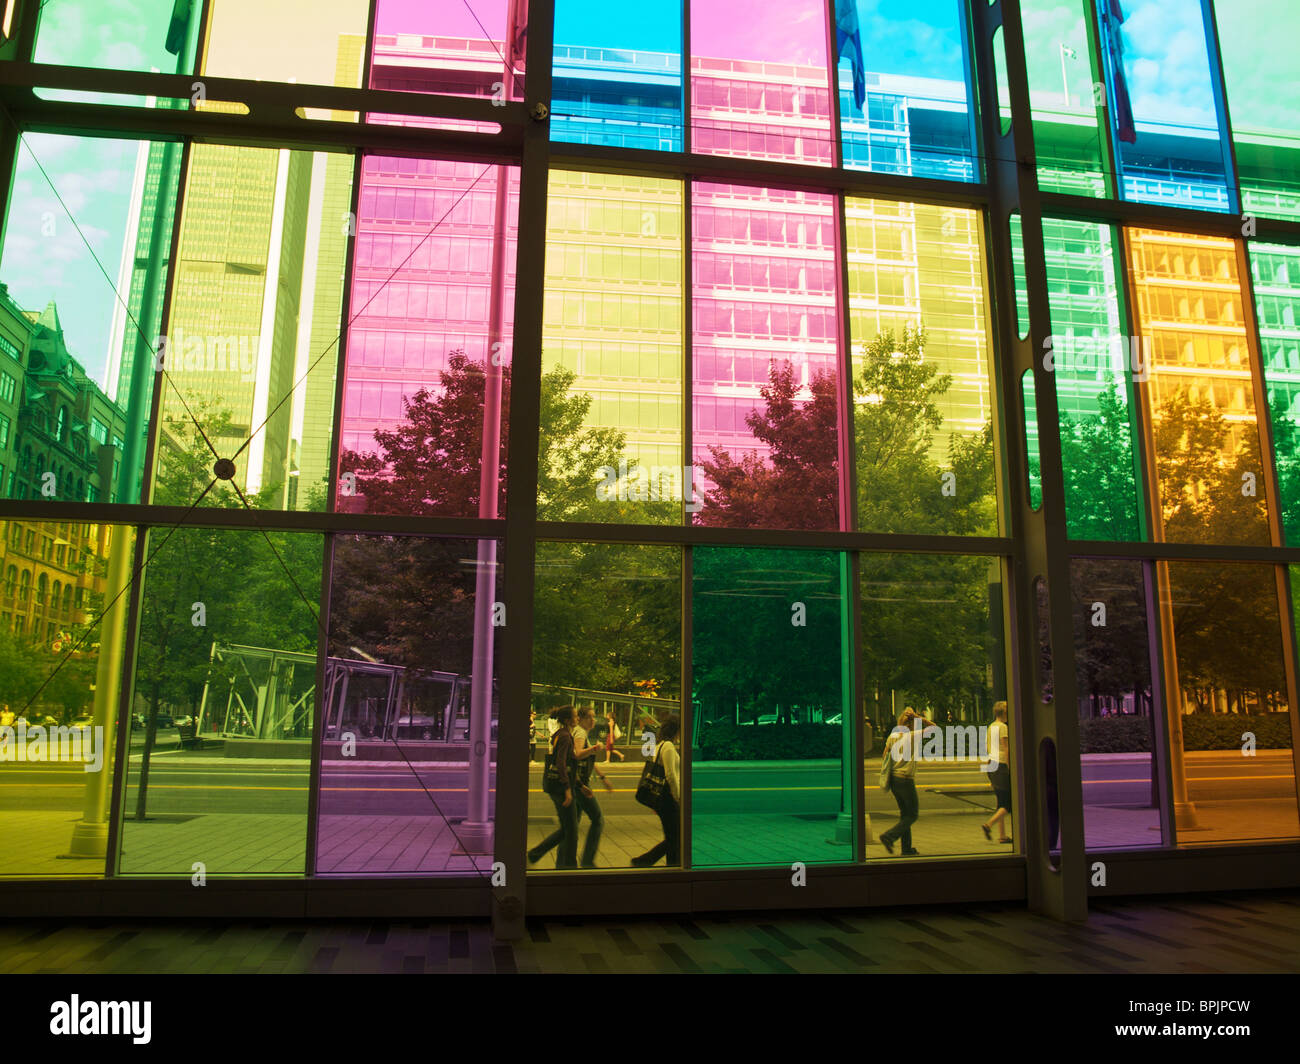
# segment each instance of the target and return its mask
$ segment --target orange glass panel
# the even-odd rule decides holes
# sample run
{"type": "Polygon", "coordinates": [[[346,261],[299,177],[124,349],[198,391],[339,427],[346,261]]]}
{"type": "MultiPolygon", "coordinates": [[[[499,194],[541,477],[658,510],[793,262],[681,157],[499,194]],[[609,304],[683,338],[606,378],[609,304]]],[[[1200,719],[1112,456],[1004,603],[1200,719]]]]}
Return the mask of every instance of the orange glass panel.
{"type": "Polygon", "coordinates": [[[1202,543],[1269,543],[1269,532],[1255,399],[1258,360],[1248,337],[1235,245],[1231,239],[1127,228],[1126,239],[1138,336],[1129,341],[1135,379],[1144,383],[1160,507],[1157,540],[1202,543]]]}

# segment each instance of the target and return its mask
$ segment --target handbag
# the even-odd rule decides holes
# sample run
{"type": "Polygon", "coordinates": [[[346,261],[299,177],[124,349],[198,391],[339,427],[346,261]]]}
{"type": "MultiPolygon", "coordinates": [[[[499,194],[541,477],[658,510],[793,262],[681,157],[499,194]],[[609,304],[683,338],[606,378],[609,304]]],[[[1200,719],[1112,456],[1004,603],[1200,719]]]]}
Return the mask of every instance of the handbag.
{"type": "Polygon", "coordinates": [[[548,794],[562,790],[563,786],[558,770],[556,757],[554,735],[545,758],[542,779],[542,790],[548,794]]]}
{"type": "Polygon", "coordinates": [[[891,790],[894,761],[891,752],[890,745],[887,741],[882,754],[882,762],[878,779],[878,788],[887,791],[891,790]]]}
{"type": "Polygon", "coordinates": [[[646,761],[635,794],[636,801],[656,811],[660,808],[667,790],[665,773],[658,751],[654,759],[646,761]]]}

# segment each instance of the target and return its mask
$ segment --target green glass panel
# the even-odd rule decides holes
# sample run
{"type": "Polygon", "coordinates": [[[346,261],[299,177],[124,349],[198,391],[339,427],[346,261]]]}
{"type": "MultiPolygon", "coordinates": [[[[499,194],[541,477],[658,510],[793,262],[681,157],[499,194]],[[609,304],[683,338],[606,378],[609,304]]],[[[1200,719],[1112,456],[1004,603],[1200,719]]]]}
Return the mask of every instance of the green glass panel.
{"type": "Polygon", "coordinates": [[[1019,213],[1013,213],[1009,219],[1016,301],[1017,334],[1021,340],[1027,339],[1029,332],[1029,315],[1027,281],[1025,270],[1025,259],[1021,219],[1019,213]]]}
{"type": "Polygon", "coordinates": [[[124,875],[195,875],[197,862],[206,875],[303,874],[305,870],[308,804],[316,685],[323,536],[312,534],[180,528],[151,532],[141,605],[118,871],[124,875]]]}
{"type": "Polygon", "coordinates": [[[130,576],[134,539],[132,528],[88,523],[43,523],[15,520],[0,523],[0,798],[0,877],[103,876],[114,761],[111,748],[116,729],[121,676],[121,658],[129,598],[124,592],[130,576]]]}
{"type": "Polygon", "coordinates": [[[182,152],[181,145],[27,133],[20,142],[0,261],[0,475],[0,498],[85,502],[138,502],[154,382],[154,357],[161,318],[182,152]]]}
{"type": "Polygon", "coordinates": [[[1288,546],[1300,542],[1300,324],[1300,247],[1249,242],[1248,247],[1253,281],[1254,301],[1278,482],[1283,533],[1288,546]]]}
{"type": "Polygon", "coordinates": [[[693,550],[692,595],[692,668],[694,717],[692,743],[692,862],[697,867],[839,863],[852,860],[853,729],[844,726],[852,700],[846,555],[825,551],[700,547],[693,550]]]}
{"type": "MultiPolygon", "coordinates": [[[[631,859],[646,854],[664,838],[659,817],[634,799],[646,755],[643,734],[659,732],[661,722],[681,715],[681,549],[677,547],[543,542],[537,545],[534,601],[532,762],[530,766],[528,845],[534,854],[557,827],[555,805],[542,789],[542,769],[553,724],[548,715],[559,704],[594,711],[585,742],[605,749],[596,755],[590,778],[591,797],[576,795],[580,808],[581,864],[603,868],[629,868],[631,859]],[[603,820],[603,830],[592,832],[595,820],[603,820]]],[[[557,851],[530,866],[535,870],[557,867],[557,851]]],[[[669,866],[679,861],[664,853],[669,866]]],[[[684,743],[673,744],[685,756],[684,743]]]]}
{"type": "Polygon", "coordinates": [[[1108,225],[1059,219],[1044,219],[1044,241],[1052,331],[1050,356],[1057,396],[1068,531],[1072,538],[1121,541],[1141,539],[1129,385],[1132,378],[1143,379],[1150,368],[1149,348],[1128,340],[1123,334],[1114,253],[1114,233],[1108,225]]]}
{"type": "Polygon", "coordinates": [[[1300,31],[1300,11],[1291,0],[1258,0],[1247,5],[1217,1],[1215,8],[1220,53],[1229,108],[1243,213],[1300,220],[1300,84],[1295,75],[1295,40],[1300,31]]]}
{"type": "MultiPolygon", "coordinates": [[[[41,4],[33,58],[35,62],[97,69],[186,74],[193,70],[196,45],[202,24],[203,4],[198,0],[137,0],[127,8],[97,0],[46,0],[41,4]]],[[[189,100],[155,100],[146,97],[80,91],[43,89],[37,93],[44,98],[142,106],[186,106],[189,100]]]]}
{"type": "MultiPolygon", "coordinates": [[[[881,836],[893,842],[895,857],[908,848],[908,837],[895,830],[902,807],[898,790],[884,791],[877,786],[884,746],[908,708],[939,728],[922,736],[912,778],[917,791],[919,819],[910,827],[911,846],[925,856],[1006,853],[1011,849],[986,840],[978,825],[995,811],[994,791],[981,764],[995,702],[1007,700],[1004,663],[1006,658],[1001,560],[984,556],[860,554],[862,678],[868,727],[865,804],[869,834],[868,858],[889,858],[881,836]]],[[[1011,771],[1018,777],[1016,725],[1010,720],[1011,771]]],[[[1015,838],[1009,818],[1003,824],[1015,838]]]]}
{"type": "Polygon", "coordinates": [[[1009,84],[1007,77],[1007,65],[1002,27],[998,26],[993,35],[993,41],[996,87],[998,99],[1001,131],[1004,136],[1010,129],[1012,120],[1010,104],[1009,84]]]}
{"type": "Polygon", "coordinates": [[[1104,170],[1098,115],[1103,96],[1094,89],[1095,78],[1087,25],[1088,8],[1084,0],[1022,0],[1021,11],[1039,185],[1044,190],[1096,197],[1106,197],[1109,186],[1104,170]]]}
{"type": "Polygon", "coordinates": [[[1035,384],[1032,370],[1025,370],[1021,377],[1021,395],[1025,421],[1025,442],[1028,459],[1027,470],[1027,485],[1032,509],[1036,510],[1042,505],[1042,475],[1037,416],[1035,384]]]}

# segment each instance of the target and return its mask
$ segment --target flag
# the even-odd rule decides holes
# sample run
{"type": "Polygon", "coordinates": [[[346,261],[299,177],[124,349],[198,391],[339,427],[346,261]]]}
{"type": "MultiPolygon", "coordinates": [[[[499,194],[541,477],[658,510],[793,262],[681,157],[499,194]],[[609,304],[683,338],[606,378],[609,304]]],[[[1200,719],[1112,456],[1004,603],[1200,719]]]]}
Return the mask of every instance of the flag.
{"type": "Polygon", "coordinates": [[[837,47],[839,58],[849,57],[852,68],[854,93],[854,99],[860,113],[864,110],[866,95],[865,63],[859,25],[856,0],[835,0],[837,47]]]}
{"type": "Polygon", "coordinates": [[[1120,142],[1136,143],[1136,129],[1124,71],[1123,50],[1120,26],[1126,19],[1118,0],[1104,0],[1102,17],[1106,27],[1106,39],[1109,50],[1113,81],[1114,119],[1120,142]]]}

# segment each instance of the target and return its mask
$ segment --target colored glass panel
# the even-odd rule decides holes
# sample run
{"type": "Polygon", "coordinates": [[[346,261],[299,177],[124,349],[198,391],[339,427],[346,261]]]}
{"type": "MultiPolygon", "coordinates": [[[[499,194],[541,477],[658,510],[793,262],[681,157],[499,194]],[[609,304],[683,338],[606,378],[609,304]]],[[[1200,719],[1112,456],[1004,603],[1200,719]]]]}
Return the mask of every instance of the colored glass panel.
{"type": "Polygon", "coordinates": [[[1023,371],[1020,380],[1022,405],[1025,422],[1025,442],[1027,458],[1027,483],[1031,508],[1036,510],[1042,505],[1042,474],[1036,402],[1036,392],[1033,374],[1033,369],[1023,371]]]}
{"type": "Polygon", "coordinates": [[[1162,607],[1170,637],[1164,658],[1171,744],[1171,768],[1179,845],[1190,846],[1219,842],[1298,837],[1300,833],[1292,746],[1296,728],[1296,706],[1288,704],[1279,604],[1285,573],[1279,566],[1190,562],[1157,562],[1162,607]]]}
{"type": "Polygon", "coordinates": [[[1113,129],[1111,138],[1117,152],[1124,200],[1228,211],[1232,206],[1227,185],[1226,145],[1228,140],[1221,102],[1215,88],[1217,57],[1208,49],[1202,0],[1096,0],[1100,19],[1101,46],[1113,129]]]}
{"type": "Polygon", "coordinates": [[[1131,540],[1141,539],[1130,393],[1132,379],[1145,380],[1150,367],[1141,358],[1142,351],[1123,336],[1115,264],[1114,230],[1105,225],[1061,219],[1043,219],[1049,303],[1053,330],[1050,357],[1056,388],[1069,536],[1080,539],[1131,540]]]}
{"type": "Polygon", "coordinates": [[[504,507],[518,201],[518,168],[438,160],[366,156],[363,165],[350,310],[340,446],[338,508],[352,512],[497,517],[504,507]],[[496,494],[480,499],[485,432],[489,452],[501,455],[496,494]]]}
{"type": "Polygon", "coordinates": [[[1256,317],[1265,385],[1267,391],[1274,458],[1278,480],[1282,529],[1285,540],[1290,546],[1300,542],[1300,325],[1300,247],[1251,242],[1248,247],[1252,276],[1256,317]]]}
{"type": "Polygon", "coordinates": [[[497,542],[384,536],[342,536],[334,538],[329,615],[329,655],[326,660],[316,872],[360,875],[465,873],[490,874],[494,812],[498,699],[493,608],[501,578],[497,542]]]}
{"type": "Polygon", "coordinates": [[[558,141],[676,151],[683,150],[682,0],[649,0],[624,9],[596,0],[557,0],[555,13],[551,122],[552,138],[558,141]]]}
{"type": "Polygon", "coordinates": [[[744,527],[833,529],[840,526],[839,397],[839,310],[834,196],[754,187],[698,183],[692,189],[693,251],[693,426],[694,484],[703,495],[696,503],[695,523],[744,527]]]}
{"type": "Polygon", "coordinates": [[[123,592],[131,571],[134,537],[132,528],[79,522],[45,523],[15,520],[0,522],[0,770],[0,876],[55,878],[103,875],[114,762],[111,749],[117,725],[123,644],[129,599],[123,592]]]}
{"type": "Polygon", "coordinates": [[[837,3],[837,67],[844,166],[850,168],[963,181],[976,180],[968,39],[964,5],[908,0],[850,0],[837,3]]]}
{"type": "Polygon", "coordinates": [[[776,7],[762,0],[693,0],[690,6],[691,28],[690,82],[693,150],[700,153],[830,166],[834,161],[825,0],[795,0],[776,7]]]}
{"type": "MultiPolygon", "coordinates": [[[[192,70],[202,18],[202,4],[190,2],[177,4],[175,0],[139,0],[126,18],[121,10],[95,0],[73,0],[40,4],[33,60],[37,63],[144,72],[187,73],[192,70]]],[[[153,101],[140,96],[67,90],[37,89],[37,95],[49,99],[154,106],[153,101]]],[[[174,101],[158,102],[162,107],[174,101]]]]}
{"type": "Polygon", "coordinates": [[[217,482],[203,504],[299,510],[324,510],[329,466],[353,162],[349,155],[201,144],[192,148],[166,343],[161,362],[165,373],[154,503],[190,506],[210,482],[213,463],[219,458],[235,462],[235,478],[217,482]]]}
{"type": "Polygon", "coordinates": [[[1075,642],[1074,653],[1083,788],[1085,841],[1088,850],[1161,846],[1161,822],[1162,791],[1156,760],[1164,741],[1164,723],[1154,708],[1146,565],[1133,560],[1077,558],[1070,561],[1075,642]]]}
{"type": "MultiPolygon", "coordinates": [[[[207,32],[201,72],[209,76],[352,87],[360,87],[369,5],[367,0],[320,0],[311,4],[310,15],[297,0],[210,0],[207,32]]],[[[330,112],[321,110],[319,117],[331,116],[330,112]]]]}
{"type": "Polygon", "coordinates": [[[0,497],[75,502],[138,502],[154,380],[153,364],[161,320],[181,156],[180,145],[26,133],[19,144],[0,266],[0,366],[15,385],[0,392],[0,497]]]}
{"type": "Polygon", "coordinates": [[[1179,542],[1222,543],[1268,543],[1269,530],[1255,401],[1254,360],[1244,320],[1236,244],[1229,239],[1127,228],[1125,232],[1143,360],[1150,370],[1146,391],[1164,539],[1179,542]]]}
{"type": "MultiPolygon", "coordinates": [[[[890,841],[895,855],[914,849],[927,856],[1010,852],[986,840],[978,826],[999,808],[988,770],[988,726],[993,720],[994,702],[1007,699],[1005,676],[1006,651],[1001,560],[984,556],[860,554],[862,680],[871,741],[864,744],[867,751],[865,807],[872,839],[866,854],[873,859],[889,857],[880,840],[890,841]],[[895,781],[911,779],[913,791],[904,783],[885,792],[877,784],[885,745],[909,708],[935,726],[919,723],[908,743],[916,743],[914,764],[902,753],[894,765],[895,781]],[[902,824],[904,807],[913,802],[919,818],[910,825],[902,824]]],[[[1020,774],[1015,762],[1017,743],[1013,730],[1009,736],[1012,775],[1005,785],[1020,774]]],[[[1009,817],[1001,825],[1014,838],[1009,817]]]]}
{"type": "Polygon", "coordinates": [[[543,361],[543,417],[540,438],[539,516],[543,519],[680,523],[683,493],[681,387],[683,322],[682,183],[668,180],[552,170],[549,183],[543,361]]]}
{"type": "Polygon", "coordinates": [[[861,531],[996,535],[998,516],[994,470],[993,402],[990,375],[991,356],[982,218],[972,210],[849,198],[846,202],[858,516],[861,531]]]}
{"type": "MultiPolygon", "coordinates": [[[[634,800],[645,759],[644,733],[658,734],[669,717],[681,718],[681,552],[677,547],[541,542],[537,545],[534,612],[531,763],[529,769],[529,855],[532,868],[562,867],[558,852],[551,858],[541,851],[555,832],[558,809],[542,788],[542,771],[555,721],[549,715],[555,706],[568,705],[593,711],[585,742],[601,749],[589,763],[591,797],[575,793],[580,813],[578,859],[581,866],[626,867],[666,838],[664,826],[654,812],[634,800]]],[[[680,854],[658,854],[670,866],[680,863],[680,854]]],[[[683,759],[686,745],[680,737],[672,742],[683,759]]]]}
{"type": "MultiPolygon", "coordinates": [[[[420,0],[376,0],[370,84],[372,88],[481,98],[502,101],[523,99],[527,20],[527,0],[462,0],[458,3],[429,4],[420,0]]],[[[432,128],[487,132],[499,130],[497,123],[370,114],[369,121],[432,128]]]]}
{"type": "Polygon", "coordinates": [[[130,876],[304,874],[315,707],[323,537],[317,534],[177,528],[150,533],[137,639],[134,683],[135,701],[123,801],[118,872],[130,876]],[[196,748],[193,756],[176,757],[186,747],[196,748]]]}
{"type": "Polygon", "coordinates": [[[1300,99],[1300,86],[1296,81],[1293,42],[1300,28],[1300,14],[1289,0],[1260,0],[1249,5],[1218,3],[1214,5],[1225,86],[1231,118],[1233,142],[1243,213],[1300,220],[1300,99]]]}
{"type": "Polygon", "coordinates": [[[816,864],[852,861],[853,733],[844,723],[852,718],[851,637],[847,555],[824,551],[697,547],[692,550],[692,862],[695,867],[816,864]]]}
{"type": "Polygon", "coordinates": [[[1100,123],[1104,98],[1094,90],[1094,59],[1089,48],[1089,0],[1021,0],[1021,14],[1039,186],[1044,190],[1100,197],[1107,196],[1109,185],[1104,166],[1100,123]]]}

